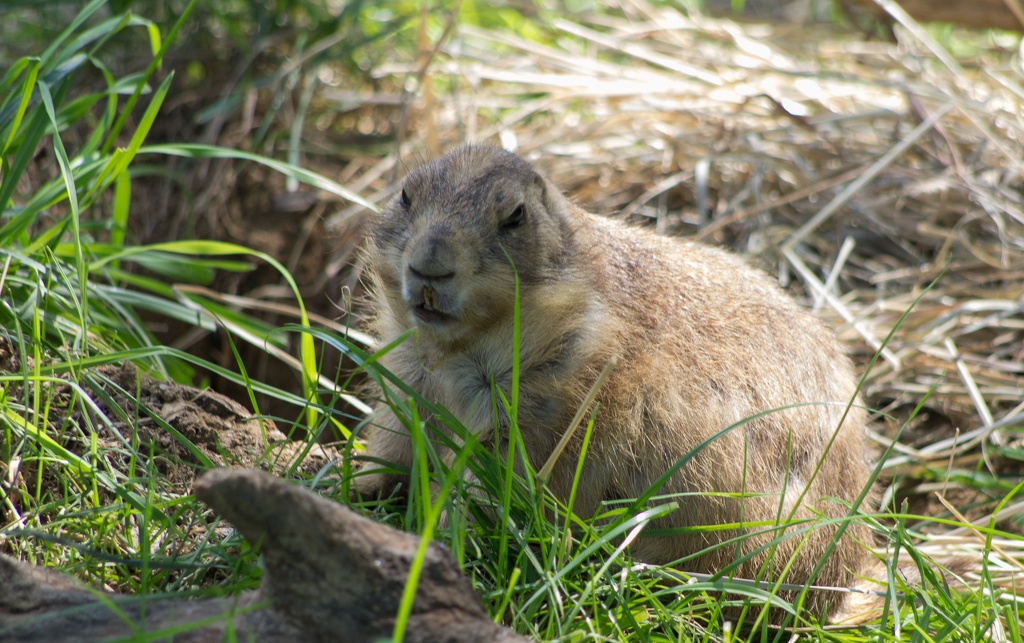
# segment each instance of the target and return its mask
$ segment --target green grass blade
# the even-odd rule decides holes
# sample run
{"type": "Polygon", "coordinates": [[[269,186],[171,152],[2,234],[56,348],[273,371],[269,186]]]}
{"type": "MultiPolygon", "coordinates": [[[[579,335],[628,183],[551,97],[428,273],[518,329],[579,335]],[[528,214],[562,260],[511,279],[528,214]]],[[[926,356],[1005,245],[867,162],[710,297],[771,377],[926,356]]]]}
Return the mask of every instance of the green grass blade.
{"type": "MultiPolygon", "coordinates": [[[[126,169],[115,176],[114,183],[114,197],[111,218],[110,243],[113,247],[123,248],[127,229],[127,223],[129,215],[131,198],[131,177],[126,169]]],[[[120,265],[116,262],[112,264],[112,268],[117,269],[120,265]]]]}
{"type": "Polygon", "coordinates": [[[106,153],[111,149],[124,126],[137,101],[148,81],[159,67],[167,49],[173,42],[195,7],[197,0],[190,0],[164,40],[163,45],[150,62],[135,90],[128,99],[122,112],[108,133],[106,141],[101,149],[106,153]]]}
{"type": "MultiPolygon", "coordinates": [[[[300,315],[300,325],[307,330],[311,324],[299,289],[292,276],[284,266],[270,255],[232,243],[205,241],[182,241],[127,248],[91,264],[91,270],[95,271],[114,261],[131,257],[152,250],[157,250],[174,253],[217,256],[232,255],[248,255],[256,257],[274,267],[283,277],[295,296],[300,315]]],[[[310,403],[307,407],[307,424],[310,429],[315,428],[318,415],[317,408],[317,370],[314,344],[310,333],[303,331],[300,335],[300,359],[302,366],[303,386],[307,399],[310,403]]]]}
{"type": "Polygon", "coordinates": [[[303,168],[273,159],[244,151],[210,145],[194,144],[169,144],[147,146],[139,150],[139,154],[158,154],[197,159],[215,158],[243,160],[260,164],[272,169],[289,178],[294,178],[300,182],[336,195],[366,208],[374,212],[378,212],[377,206],[337,183],[319,174],[303,168]]]}
{"type": "MultiPolygon", "coordinates": [[[[45,111],[39,110],[33,114],[21,135],[13,161],[6,165],[3,180],[0,184],[0,213],[5,214],[10,207],[12,197],[17,187],[18,182],[28,166],[46,131],[48,124],[48,118],[45,111]]],[[[29,210],[25,208],[0,228],[0,247],[9,245],[12,239],[31,223],[37,211],[29,210]]]]}
{"type": "MultiPolygon", "coordinates": [[[[74,463],[80,470],[89,474],[95,473],[94,467],[82,458],[69,451],[48,435],[45,429],[39,428],[5,404],[3,410],[3,414],[0,418],[13,428],[20,431],[60,457],[70,463],[74,463]]],[[[56,383],[64,383],[59,380],[50,380],[56,383]]]]}
{"type": "Polygon", "coordinates": [[[57,55],[58,51],[67,39],[78,30],[80,26],[86,22],[91,15],[104,5],[107,4],[107,0],[91,0],[75,17],[67,27],[54,40],[47,48],[41,57],[46,63],[44,70],[48,73],[51,69],[51,64],[55,66],[63,63],[64,59],[57,55]]]}
{"type": "Polygon", "coordinates": [[[83,329],[88,328],[88,301],[86,271],[86,265],[81,243],[80,220],[80,215],[77,191],[71,164],[58,131],[52,96],[46,83],[42,81],[39,85],[40,93],[47,114],[50,118],[54,129],[53,144],[60,168],[60,172],[66,189],[70,212],[68,216],[75,246],[76,267],[78,271],[80,324],[83,329]]]}
{"type": "MultiPolygon", "coordinates": [[[[20,74],[21,70],[25,70],[25,76],[22,83],[19,101],[10,120],[8,134],[0,151],[0,156],[5,156],[12,145],[31,102],[33,91],[41,64],[40,59],[27,59],[23,58],[8,72],[8,76],[20,74]]],[[[6,77],[0,87],[0,95],[3,95],[10,81],[6,77]]],[[[0,126],[3,126],[7,119],[4,114],[0,111],[0,126]]],[[[4,204],[0,200],[0,205],[4,204]]]]}

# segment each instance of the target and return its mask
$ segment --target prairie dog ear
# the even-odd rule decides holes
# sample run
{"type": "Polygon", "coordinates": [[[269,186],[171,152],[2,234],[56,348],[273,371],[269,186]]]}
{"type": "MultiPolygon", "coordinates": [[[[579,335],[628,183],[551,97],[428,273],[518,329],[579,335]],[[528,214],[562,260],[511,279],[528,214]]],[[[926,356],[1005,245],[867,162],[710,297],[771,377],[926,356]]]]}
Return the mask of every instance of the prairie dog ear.
{"type": "Polygon", "coordinates": [[[537,182],[541,189],[541,202],[550,215],[556,220],[570,220],[575,218],[568,199],[562,194],[562,190],[556,185],[542,175],[537,174],[537,182]]]}
{"type": "Polygon", "coordinates": [[[548,179],[539,174],[536,174],[536,182],[540,188],[541,192],[541,202],[549,213],[554,216],[563,216],[568,214],[568,201],[560,189],[548,179]]]}

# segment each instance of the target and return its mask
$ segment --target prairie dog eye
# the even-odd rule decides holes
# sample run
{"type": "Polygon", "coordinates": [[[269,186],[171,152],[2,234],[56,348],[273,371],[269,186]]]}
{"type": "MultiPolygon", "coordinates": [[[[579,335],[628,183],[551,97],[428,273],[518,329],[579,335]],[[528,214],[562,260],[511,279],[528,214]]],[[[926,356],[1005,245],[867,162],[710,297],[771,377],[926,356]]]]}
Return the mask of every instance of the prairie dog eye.
{"type": "Polygon", "coordinates": [[[512,212],[506,220],[502,223],[502,227],[508,229],[521,227],[525,221],[525,208],[524,204],[519,204],[512,212]]]}
{"type": "Polygon", "coordinates": [[[400,200],[400,204],[404,209],[408,209],[411,205],[411,201],[408,194],[407,190],[403,187],[401,191],[400,200]]]}

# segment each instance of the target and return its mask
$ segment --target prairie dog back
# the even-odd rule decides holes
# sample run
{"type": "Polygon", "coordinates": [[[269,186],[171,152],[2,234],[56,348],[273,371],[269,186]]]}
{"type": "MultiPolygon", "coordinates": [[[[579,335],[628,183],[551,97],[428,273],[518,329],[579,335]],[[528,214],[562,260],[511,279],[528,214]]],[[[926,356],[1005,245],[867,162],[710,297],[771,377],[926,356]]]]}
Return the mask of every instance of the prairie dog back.
{"type": "MultiPolygon", "coordinates": [[[[784,582],[803,585],[824,558],[814,583],[849,587],[865,561],[866,528],[851,524],[826,559],[838,527],[816,525],[808,534],[790,526],[787,539],[770,546],[783,532],[778,521],[845,517],[868,480],[865,415],[857,402],[854,370],[833,335],[765,276],[732,254],[697,243],[667,238],[580,210],[519,156],[491,146],[466,145],[412,172],[372,229],[366,248],[374,313],[369,327],[386,344],[412,328],[417,335],[385,355],[383,365],[427,399],[445,406],[482,440],[493,435],[492,384],[509,393],[512,369],[514,291],[519,276],[521,325],[519,426],[531,465],[543,465],[601,371],[613,357],[617,364],[598,396],[599,407],[576,498],[575,512],[589,516],[605,501],[637,498],[690,451],[698,451],[660,489],[680,507],[651,528],[681,528],[673,536],[641,537],[630,548],[636,558],[653,563],[678,563],[683,571],[714,573],[747,554],[735,575],[777,581],[789,563],[784,582]],[[684,528],[725,524],[740,525],[736,529],[688,530],[684,528]]],[[[385,408],[367,437],[369,457],[410,465],[412,444],[399,421],[385,408]]],[[[550,489],[563,500],[568,499],[581,447],[577,436],[552,470],[550,489]]],[[[362,493],[376,493],[394,481],[369,470],[354,481],[362,493]]],[[[808,594],[808,606],[820,613],[833,613],[839,601],[823,591],[808,594]]]]}

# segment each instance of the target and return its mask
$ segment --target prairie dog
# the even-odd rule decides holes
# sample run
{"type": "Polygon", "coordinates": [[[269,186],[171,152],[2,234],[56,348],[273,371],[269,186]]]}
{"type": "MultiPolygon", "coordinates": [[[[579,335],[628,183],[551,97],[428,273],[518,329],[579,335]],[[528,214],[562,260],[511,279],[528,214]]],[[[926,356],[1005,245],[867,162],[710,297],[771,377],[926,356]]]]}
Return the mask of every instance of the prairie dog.
{"type": "MultiPolygon", "coordinates": [[[[711,573],[760,548],[735,572],[738,577],[776,581],[789,563],[784,582],[803,585],[821,560],[825,560],[813,584],[850,587],[864,560],[868,529],[852,522],[830,553],[837,525],[819,524],[765,548],[781,531],[767,527],[780,519],[843,518],[868,482],[868,454],[863,433],[866,416],[856,397],[856,381],[851,364],[835,337],[767,277],[730,253],[690,241],[668,238],[581,210],[519,156],[495,147],[468,144],[408,174],[400,194],[388,204],[370,232],[366,253],[374,315],[369,325],[385,345],[412,328],[418,335],[383,356],[383,365],[427,399],[443,405],[482,441],[493,436],[492,383],[508,395],[511,383],[515,279],[520,279],[521,335],[518,423],[531,465],[538,469],[547,459],[606,363],[618,360],[598,395],[598,410],[575,501],[575,513],[591,516],[603,501],[637,498],[678,460],[723,429],[737,425],[702,449],[659,490],[679,503],[678,510],[649,526],[654,529],[737,524],[739,529],[707,530],[640,538],[630,546],[635,558],[660,565],[697,555],[677,564],[684,571],[711,573]],[[715,548],[743,532],[747,538],[715,548]]],[[[399,421],[384,409],[367,436],[368,456],[409,466],[412,442],[399,421]]],[[[580,451],[580,431],[553,469],[549,483],[556,496],[568,499],[580,451]]],[[[840,602],[835,593],[811,592],[805,604],[820,616],[834,613],[840,602]]],[[[376,493],[393,481],[373,471],[354,480],[360,493],[376,493]]]]}

